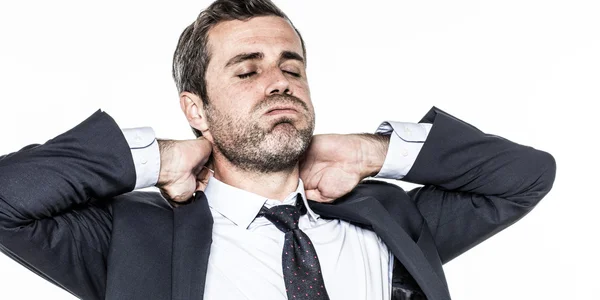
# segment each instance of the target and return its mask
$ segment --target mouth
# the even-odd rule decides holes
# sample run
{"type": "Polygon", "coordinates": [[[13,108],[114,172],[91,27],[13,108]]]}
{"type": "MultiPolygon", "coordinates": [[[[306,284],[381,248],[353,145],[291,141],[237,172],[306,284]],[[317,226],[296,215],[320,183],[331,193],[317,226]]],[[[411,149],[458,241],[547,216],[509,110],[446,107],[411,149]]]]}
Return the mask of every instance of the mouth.
{"type": "Polygon", "coordinates": [[[294,107],[288,106],[277,106],[279,107],[274,107],[269,109],[265,114],[271,116],[271,115],[290,114],[297,114],[298,112],[294,107]]]}

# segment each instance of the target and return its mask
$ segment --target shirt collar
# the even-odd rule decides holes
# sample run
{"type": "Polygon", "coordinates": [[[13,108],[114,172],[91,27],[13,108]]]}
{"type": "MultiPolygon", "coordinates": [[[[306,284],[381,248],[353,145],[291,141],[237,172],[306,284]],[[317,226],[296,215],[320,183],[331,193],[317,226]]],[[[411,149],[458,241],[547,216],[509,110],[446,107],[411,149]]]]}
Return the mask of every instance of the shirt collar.
{"type": "Polygon", "coordinates": [[[316,221],[319,217],[309,206],[307,200],[302,180],[300,179],[296,190],[288,195],[283,202],[267,198],[229,185],[220,181],[213,176],[211,176],[204,191],[208,202],[209,206],[237,225],[244,228],[248,228],[259,212],[262,207],[266,204],[267,208],[277,205],[287,204],[288,205],[294,205],[296,200],[296,195],[300,194],[303,202],[312,221],[316,221]]]}

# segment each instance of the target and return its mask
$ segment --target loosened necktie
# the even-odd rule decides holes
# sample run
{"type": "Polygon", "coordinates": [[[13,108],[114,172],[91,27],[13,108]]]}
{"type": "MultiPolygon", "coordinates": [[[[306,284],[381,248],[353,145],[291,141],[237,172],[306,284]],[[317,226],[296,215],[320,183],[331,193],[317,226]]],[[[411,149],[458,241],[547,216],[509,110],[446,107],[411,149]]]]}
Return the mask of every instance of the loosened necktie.
{"type": "Polygon", "coordinates": [[[303,231],[298,228],[299,217],[307,211],[300,197],[299,193],[296,200],[296,206],[290,205],[281,205],[275,206],[269,209],[263,206],[258,216],[263,216],[273,223],[280,230],[285,233],[285,238],[282,255],[282,266],[287,295],[289,300],[328,300],[329,297],[325,288],[320,266],[318,258],[314,247],[309,238],[303,231]]]}

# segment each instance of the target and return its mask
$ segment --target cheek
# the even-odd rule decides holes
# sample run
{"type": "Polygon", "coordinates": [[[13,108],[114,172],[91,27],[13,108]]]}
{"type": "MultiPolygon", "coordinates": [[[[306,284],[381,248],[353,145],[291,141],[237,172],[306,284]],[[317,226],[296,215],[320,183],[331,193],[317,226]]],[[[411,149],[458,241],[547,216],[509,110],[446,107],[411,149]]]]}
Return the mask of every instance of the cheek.
{"type": "Polygon", "coordinates": [[[215,85],[209,89],[209,96],[211,103],[217,107],[223,113],[227,115],[238,114],[242,112],[248,112],[256,102],[256,99],[260,100],[261,93],[258,92],[257,89],[250,84],[246,84],[242,82],[228,82],[224,79],[219,86],[215,85]]]}
{"type": "Polygon", "coordinates": [[[299,84],[296,90],[295,94],[296,96],[304,101],[310,109],[312,111],[314,111],[312,101],[308,84],[299,84]]]}
{"type": "Polygon", "coordinates": [[[213,104],[214,109],[219,111],[213,116],[221,118],[223,119],[216,122],[227,124],[228,123],[232,125],[240,123],[244,123],[254,118],[253,111],[254,106],[252,104],[253,102],[248,99],[248,95],[244,95],[243,93],[231,93],[227,95],[221,94],[222,97],[217,104],[216,100],[213,104]]]}

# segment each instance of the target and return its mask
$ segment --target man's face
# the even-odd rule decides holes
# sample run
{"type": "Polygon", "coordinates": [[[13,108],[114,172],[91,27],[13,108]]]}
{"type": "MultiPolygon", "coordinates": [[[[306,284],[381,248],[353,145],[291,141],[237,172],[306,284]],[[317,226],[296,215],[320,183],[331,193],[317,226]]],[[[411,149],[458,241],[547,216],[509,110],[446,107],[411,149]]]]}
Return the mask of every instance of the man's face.
{"type": "Polygon", "coordinates": [[[205,109],[208,125],[216,150],[222,153],[233,164],[245,170],[263,172],[272,172],[293,168],[310,143],[314,127],[314,109],[311,102],[301,42],[293,27],[284,19],[272,16],[253,18],[247,21],[236,20],[219,23],[209,33],[209,50],[212,56],[206,72],[209,104],[205,109]]]}

